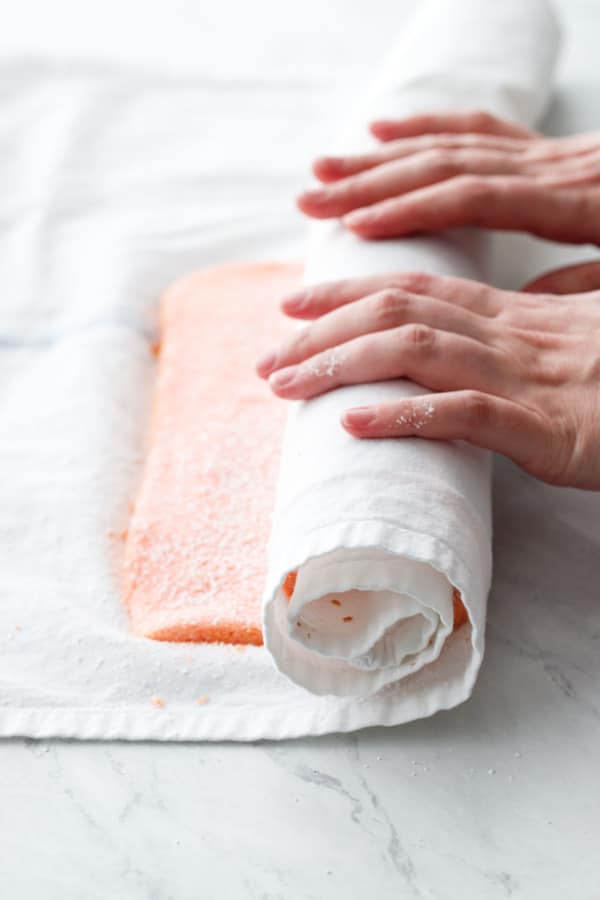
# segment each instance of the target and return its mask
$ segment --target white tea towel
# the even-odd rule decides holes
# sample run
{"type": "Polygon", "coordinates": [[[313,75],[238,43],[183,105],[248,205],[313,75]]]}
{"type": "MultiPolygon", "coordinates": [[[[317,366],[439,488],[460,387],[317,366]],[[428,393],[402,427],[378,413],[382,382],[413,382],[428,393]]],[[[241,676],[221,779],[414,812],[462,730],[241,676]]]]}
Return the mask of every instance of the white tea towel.
{"type": "MultiPolygon", "coordinates": [[[[357,696],[369,695],[427,668],[427,679],[413,680],[397,703],[398,720],[416,718],[439,708],[454,705],[469,697],[483,656],[487,596],[491,578],[490,455],[458,442],[450,444],[419,439],[361,441],[348,435],[339,424],[340,414],[350,407],[389,402],[427,391],[409,382],[397,380],[373,384],[341,387],[294,406],[286,433],[271,544],[264,617],[265,641],[282,673],[315,693],[357,696]],[[471,622],[453,632],[453,588],[459,591],[471,622]],[[289,571],[298,573],[290,602],[282,586],[289,571]]],[[[339,144],[339,151],[369,148],[367,118],[399,118],[407,114],[479,107],[528,126],[545,106],[557,43],[557,28],[544,0],[525,3],[433,0],[425,4],[391,53],[362,108],[362,119],[339,144]]],[[[372,242],[359,240],[336,222],[314,225],[307,261],[306,283],[379,273],[417,270],[482,279],[486,277],[486,237],[468,229],[433,238],[372,242]]],[[[337,364],[334,350],[322,374],[325,384],[337,364]]],[[[436,412],[424,395],[421,412],[423,423],[436,412]]]]}

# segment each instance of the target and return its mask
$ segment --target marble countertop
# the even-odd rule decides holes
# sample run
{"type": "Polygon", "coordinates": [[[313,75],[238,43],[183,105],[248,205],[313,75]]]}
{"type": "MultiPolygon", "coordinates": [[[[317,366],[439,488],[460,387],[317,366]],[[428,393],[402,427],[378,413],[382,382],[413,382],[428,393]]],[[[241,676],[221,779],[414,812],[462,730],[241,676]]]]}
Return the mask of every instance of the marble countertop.
{"type": "Polygon", "coordinates": [[[192,900],[220,897],[236,900],[322,900],[341,897],[416,898],[592,898],[600,898],[597,809],[600,770],[598,709],[581,700],[590,672],[565,671],[558,661],[508,638],[500,623],[491,621],[487,661],[473,699],[460,709],[403,727],[279,743],[196,745],[9,741],[0,745],[0,811],[2,895],[13,898],[126,898],[130,900],[192,900]],[[496,691],[508,662],[522,677],[522,690],[511,693],[496,691]]]}

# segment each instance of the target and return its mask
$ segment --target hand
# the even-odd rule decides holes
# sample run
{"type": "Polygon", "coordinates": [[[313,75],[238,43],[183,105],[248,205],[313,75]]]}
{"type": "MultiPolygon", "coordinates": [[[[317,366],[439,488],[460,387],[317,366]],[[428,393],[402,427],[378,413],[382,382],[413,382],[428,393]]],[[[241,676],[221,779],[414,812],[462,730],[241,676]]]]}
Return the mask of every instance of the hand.
{"type": "Polygon", "coordinates": [[[317,159],[313,170],[324,186],[300,195],[298,205],[307,215],[318,218],[342,217],[345,224],[360,237],[369,239],[395,237],[417,232],[433,232],[455,226],[474,225],[487,228],[525,231],[545,238],[568,243],[600,243],[600,133],[551,139],[483,113],[417,116],[406,120],[372,123],[371,132],[383,142],[380,148],[364,155],[317,159]]]}
{"type": "Polygon", "coordinates": [[[561,294],[562,289],[600,287],[600,262],[552,273],[529,286],[528,292],[508,292],[463,279],[415,274],[398,274],[337,282],[306,289],[284,299],[282,306],[287,315],[312,321],[256,366],[278,396],[294,400],[310,398],[342,385],[407,377],[434,392],[392,403],[347,410],[341,424],[356,438],[418,437],[447,440],[461,439],[506,455],[536,477],[555,484],[600,490],[600,290],[561,294]]]}

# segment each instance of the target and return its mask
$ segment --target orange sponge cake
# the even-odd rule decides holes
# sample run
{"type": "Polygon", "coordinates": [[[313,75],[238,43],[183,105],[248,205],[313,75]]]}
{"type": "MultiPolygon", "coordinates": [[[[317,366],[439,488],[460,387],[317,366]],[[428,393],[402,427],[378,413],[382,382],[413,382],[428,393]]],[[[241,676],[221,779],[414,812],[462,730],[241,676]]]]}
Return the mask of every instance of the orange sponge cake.
{"type": "Polygon", "coordinates": [[[301,273],[300,265],[256,264],[226,266],[201,272],[176,284],[164,297],[161,308],[161,344],[149,452],[127,539],[125,562],[126,596],[133,630],[140,635],[163,640],[262,644],[260,598],[265,572],[265,559],[286,406],[272,396],[267,385],[254,376],[254,360],[285,333],[286,324],[278,309],[279,296],[298,287],[301,273]]]}

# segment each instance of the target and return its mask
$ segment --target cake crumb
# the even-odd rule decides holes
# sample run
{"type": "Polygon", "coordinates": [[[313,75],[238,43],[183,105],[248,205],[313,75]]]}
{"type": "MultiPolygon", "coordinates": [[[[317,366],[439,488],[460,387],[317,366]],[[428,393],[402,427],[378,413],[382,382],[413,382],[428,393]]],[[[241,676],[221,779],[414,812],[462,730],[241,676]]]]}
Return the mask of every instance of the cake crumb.
{"type": "Polygon", "coordinates": [[[151,698],[152,705],[158,708],[164,708],[166,704],[164,699],[158,695],[153,695],[151,698]]]}
{"type": "Polygon", "coordinates": [[[202,705],[208,702],[209,700],[209,696],[207,695],[200,696],[202,697],[197,698],[196,703],[198,705],[202,705]]]}

